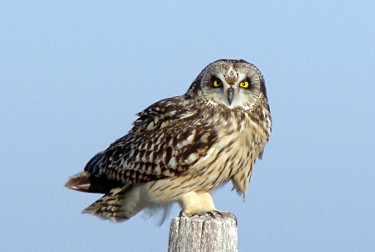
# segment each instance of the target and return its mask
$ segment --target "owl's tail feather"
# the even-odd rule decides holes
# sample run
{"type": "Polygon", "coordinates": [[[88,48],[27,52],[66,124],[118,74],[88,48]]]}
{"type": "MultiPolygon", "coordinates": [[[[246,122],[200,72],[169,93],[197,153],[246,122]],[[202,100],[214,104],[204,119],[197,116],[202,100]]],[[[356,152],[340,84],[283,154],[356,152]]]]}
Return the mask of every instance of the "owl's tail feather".
{"type": "Polygon", "coordinates": [[[70,189],[84,192],[88,192],[90,187],[90,173],[88,172],[82,172],[78,174],[77,174],[70,178],[66,184],[64,186],[70,189]]]}
{"type": "Polygon", "coordinates": [[[118,187],[122,185],[122,182],[117,180],[110,180],[103,176],[102,177],[94,175],[87,171],[86,171],[79,173],[70,178],[66,184],[65,185],[67,188],[83,192],[100,193],[108,193],[110,192],[112,188],[114,188],[118,187]]]}
{"type": "Polygon", "coordinates": [[[142,197],[143,193],[142,185],[132,185],[130,184],[125,186],[112,189],[109,193],[105,195],[88,207],[81,212],[84,213],[89,213],[104,219],[107,219],[113,222],[117,222],[124,221],[130,218],[148,206],[146,198],[142,197]]]}

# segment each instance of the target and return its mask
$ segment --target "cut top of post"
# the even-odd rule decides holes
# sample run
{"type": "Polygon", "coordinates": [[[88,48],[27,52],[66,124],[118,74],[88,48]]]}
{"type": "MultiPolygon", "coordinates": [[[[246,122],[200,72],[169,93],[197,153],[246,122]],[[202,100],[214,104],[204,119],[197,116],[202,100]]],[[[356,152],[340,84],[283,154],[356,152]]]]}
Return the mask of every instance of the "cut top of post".
{"type": "Polygon", "coordinates": [[[195,216],[191,217],[176,217],[172,219],[170,228],[169,239],[169,252],[198,252],[196,251],[234,252],[238,252],[237,245],[238,241],[237,232],[237,225],[235,219],[227,217],[219,218],[221,217],[214,218],[210,216],[195,216]]]}

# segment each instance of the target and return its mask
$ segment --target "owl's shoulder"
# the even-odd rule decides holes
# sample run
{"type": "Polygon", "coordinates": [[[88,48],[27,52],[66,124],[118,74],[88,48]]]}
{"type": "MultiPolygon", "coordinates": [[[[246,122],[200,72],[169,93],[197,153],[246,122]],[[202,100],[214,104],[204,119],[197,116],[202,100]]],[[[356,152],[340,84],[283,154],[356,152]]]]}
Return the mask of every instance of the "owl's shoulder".
{"type": "Polygon", "coordinates": [[[132,133],[140,133],[146,130],[162,129],[168,127],[172,126],[175,124],[180,124],[182,120],[185,124],[188,120],[196,117],[199,115],[199,111],[195,108],[197,104],[195,104],[188,98],[184,96],[174,96],[176,97],[167,98],[159,101],[151,105],[142,111],[137,114],[139,118],[134,121],[133,126],[132,133]]]}

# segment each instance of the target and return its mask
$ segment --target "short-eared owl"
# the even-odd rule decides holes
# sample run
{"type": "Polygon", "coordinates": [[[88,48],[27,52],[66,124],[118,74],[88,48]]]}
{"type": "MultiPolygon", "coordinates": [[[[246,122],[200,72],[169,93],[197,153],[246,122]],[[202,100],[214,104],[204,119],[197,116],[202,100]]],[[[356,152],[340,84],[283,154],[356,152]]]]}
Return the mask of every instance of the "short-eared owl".
{"type": "Polygon", "coordinates": [[[245,195],[256,159],[260,158],[271,133],[271,117],[266,92],[265,82],[261,73],[255,66],[243,60],[218,60],[205,67],[192,84],[186,94],[158,101],[139,113],[133,127],[128,134],[112,143],[106,150],[95,155],[87,164],[84,171],[72,177],[64,186],[79,191],[106,194],[83,211],[114,221],[127,220],[144,209],[170,205],[174,202],[178,202],[182,208],[181,215],[186,216],[209,214],[220,214],[215,207],[211,194],[219,186],[231,180],[238,193],[245,195]]]}

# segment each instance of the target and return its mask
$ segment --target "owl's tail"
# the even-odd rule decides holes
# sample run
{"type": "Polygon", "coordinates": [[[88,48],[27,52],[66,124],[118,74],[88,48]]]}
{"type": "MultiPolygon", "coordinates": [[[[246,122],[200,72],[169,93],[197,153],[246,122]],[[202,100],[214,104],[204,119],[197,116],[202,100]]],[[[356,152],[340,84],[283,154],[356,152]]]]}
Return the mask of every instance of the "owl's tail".
{"type": "Polygon", "coordinates": [[[73,176],[69,180],[65,185],[67,188],[75,190],[84,192],[97,193],[102,193],[106,194],[110,192],[114,188],[123,186],[123,181],[109,178],[105,175],[100,173],[102,162],[105,157],[103,151],[94,156],[87,164],[84,171],[73,176]]]}
{"type": "Polygon", "coordinates": [[[144,189],[145,184],[136,184],[138,185],[130,184],[124,185],[118,181],[113,180],[113,181],[107,179],[94,176],[88,172],[84,171],[70,178],[65,187],[75,190],[84,192],[99,193],[105,193],[105,195],[84,210],[83,213],[89,213],[97,216],[101,218],[116,222],[127,220],[149,205],[150,205],[148,198],[148,191],[144,189]]]}
{"type": "Polygon", "coordinates": [[[165,210],[160,223],[161,224],[167,216],[170,205],[168,202],[160,203],[162,202],[156,202],[152,200],[146,183],[134,184],[124,184],[120,181],[113,180],[109,180],[105,178],[97,177],[86,171],[84,171],[70,178],[65,187],[78,191],[96,193],[104,193],[105,195],[81,212],[92,214],[101,218],[116,222],[124,221],[130,218],[146,208],[148,217],[152,215],[159,210],[165,210]]]}
{"type": "Polygon", "coordinates": [[[92,214],[101,218],[116,222],[124,221],[130,218],[135,215],[142,210],[150,206],[150,202],[147,196],[149,194],[145,190],[145,184],[132,185],[130,184],[125,186],[112,189],[109,193],[105,195],[88,207],[81,212],[86,213],[92,214]]]}

